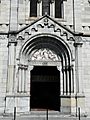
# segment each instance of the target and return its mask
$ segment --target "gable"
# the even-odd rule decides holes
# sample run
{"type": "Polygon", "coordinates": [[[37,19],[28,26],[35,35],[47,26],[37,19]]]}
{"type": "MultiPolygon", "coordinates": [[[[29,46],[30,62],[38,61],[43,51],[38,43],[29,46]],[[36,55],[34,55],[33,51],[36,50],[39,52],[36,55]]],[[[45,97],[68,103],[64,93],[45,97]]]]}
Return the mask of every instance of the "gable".
{"type": "Polygon", "coordinates": [[[46,35],[51,34],[53,34],[58,36],[65,40],[73,39],[73,34],[75,34],[63,25],[57,22],[48,16],[46,15],[41,18],[37,20],[29,25],[25,26],[25,27],[18,31],[17,30],[18,38],[19,39],[27,39],[29,37],[36,36],[34,35],[41,34],[48,34],[46,35]]]}

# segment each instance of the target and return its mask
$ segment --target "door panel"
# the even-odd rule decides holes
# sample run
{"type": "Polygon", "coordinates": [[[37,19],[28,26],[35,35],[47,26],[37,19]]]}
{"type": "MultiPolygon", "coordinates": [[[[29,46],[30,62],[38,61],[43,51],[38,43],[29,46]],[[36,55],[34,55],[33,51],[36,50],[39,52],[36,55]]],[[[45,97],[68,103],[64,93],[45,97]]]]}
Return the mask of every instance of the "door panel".
{"type": "Polygon", "coordinates": [[[54,67],[47,67],[43,66],[45,67],[37,66],[39,67],[35,67],[31,72],[31,104],[30,102],[31,106],[30,105],[31,109],[47,109],[47,108],[51,110],[55,110],[59,111],[60,109],[60,96],[59,98],[60,92],[60,81],[59,83],[60,76],[59,71],[54,67]]]}

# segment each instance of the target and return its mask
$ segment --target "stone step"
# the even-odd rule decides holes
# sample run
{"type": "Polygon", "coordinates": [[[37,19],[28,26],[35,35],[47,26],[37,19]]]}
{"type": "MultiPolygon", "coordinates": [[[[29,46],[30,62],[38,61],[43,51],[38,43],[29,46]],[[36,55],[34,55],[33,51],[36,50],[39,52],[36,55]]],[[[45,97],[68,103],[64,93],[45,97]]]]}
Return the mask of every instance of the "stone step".
{"type": "MultiPolygon", "coordinates": [[[[26,115],[22,114],[24,115],[17,115],[15,120],[47,120],[47,116],[45,115],[29,115],[31,114],[26,115]]],[[[77,118],[75,117],[74,117],[67,115],[48,115],[48,120],[79,120],[78,116],[77,118]]],[[[14,116],[2,116],[1,118],[0,116],[0,120],[14,120],[14,116]]],[[[81,119],[80,120],[90,120],[90,118],[85,117],[81,117],[81,119]]]]}
{"type": "MultiPolygon", "coordinates": [[[[47,111],[32,111],[29,113],[20,113],[16,115],[16,120],[47,120],[47,111]]],[[[72,116],[68,114],[66,115],[67,114],[63,114],[57,111],[48,111],[48,120],[79,120],[78,116],[77,118],[74,116],[72,116]]],[[[14,120],[14,115],[12,115],[6,116],[8,115],[1,117],[4,119],[0,119],[1,120],[14,120]]],[[[90,118],[88,119],[84,117],[83,118],[82,116],[80,120],[90,120],[90,118]]]]}

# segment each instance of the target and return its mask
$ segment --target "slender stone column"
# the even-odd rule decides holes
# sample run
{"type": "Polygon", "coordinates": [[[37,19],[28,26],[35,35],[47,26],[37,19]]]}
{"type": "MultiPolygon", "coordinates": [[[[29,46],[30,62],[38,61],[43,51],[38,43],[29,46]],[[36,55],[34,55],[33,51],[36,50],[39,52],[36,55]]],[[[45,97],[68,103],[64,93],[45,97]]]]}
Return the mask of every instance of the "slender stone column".
{"type": "Polygon", "coordinates": [[[42,0],[38,0],[37,5],[37,17],[40,16],[42,16],[42,0]]]}
{"type": "Polygon", "coordinates": [[[26,92],[26,88],[27,80],[26,78],[27,74],[26,76],[27,72],[27,69],[25,69],[24,72],[24,92],[26,92]]]}
{"type": "Polygon", "coordinates": [[[74,83],[75,85],[74,80],[74,73],[73,66],[70,66],[71,76],[71,93],[74,93],[74,83]]]}
{"type": "Polygon", "coordinates": [[[19,64],[19,74],[18,87],[18,92],[23,92],[21,93],[27,92],[26,90],[27,84],[27,80],[26,75],[27,71],[26,73],[27,69],[28,66],[27,65],[19,64]]]}
{"type": "Polygon", "coordinates": [[[78,32],[82,30],[82,21],[81,23],[82,17],[80,16],[82,13],[82,0],[74,0],[74,5],[75,17],[74,15],[75,19],[74,17],[75,21],[75,31],[79,31],[78,32]],[[81,9],[80,10],[80,8],[81,8],[81,9]]]}
{"type": "MultiPolygon", "coordinates": [[[[82,51],[81,53],[82,49],[82,43],[77,41],[77,42],[74,43],[75,49],[75,69],[76,75],[75,73],[76,77],[76,93],[81,93],[82,91],[82,86],[80,85],[82,80],[81,78],[82,74],[81,70],[82,64],[82,51]]],[[[79,37],[78,38],[79,40],[79,37]]]]}
{"type": "Polygon", "coordinates": [[[50,5],[50,15],[51,17],[55,17],[55,0],[51,0],[50,5]]]}
{"type": "Polygon", "coordinates": [[[70,85],[69,72],[69,66],[66,67],[67,73],[67,94],[70,95],[70,85]]]}
{"type": "Polygon", "coordinates": [[[19,92],[21,92],[21,84],[22,86],[21,82],[22,84],[21,73],[21,69],[19,69],[19,83],[18,81],[19,86],[18,84],[19,88],[18,86],[19,92]]]}
{"type": "Polygon", "coordinates": [[[63,95],[63,78],[62,69],[60,65],[59,67],[57,67],[60,72],[60,95],[63,95]]]}
{"type": "MultiPolygon", "coordinates": [[[[28,75],[29,75],[27,87],[28,88],[27,92],[28,91],[30,95],[30,101],[31,101],[31,91],[30,93],[31,87],[31,71],[33,68],[33,66],[29,66],[28,71],[28,75]]],[[[31,107],[30,108],[31,110],[31,107]]],[[[31,103],[31,102],[30,102],[30,103],[31,103]]]]}
{"type": "Polygon", "coordinates": [[[24,71],[26,70],[22,69],[22,92],[24,92],[24,80],[25,82],[24,75],[25,77],[24,71]]]}
{"type": "Polygon", "coordinates": [[[10,38],[10,40],[8,44],[8,75],[7,88],[7,92],[11,92],[10,93],[14,92],[15,76],[15,66],[16,68],[15,64],[16,52],[16,46],[17,42],[15,41],[16,37],[17,36],[11,35],[10,36],[9,40],[10,38]]]}
{"type": "Polygon", "coordinates": [[[63,87],[64,89],[63,90],[65,96],[66,93],[66,78],[65,67],[63,69],[63,87]]]}
{"type": "Polygon", "coordinates": [[[61,91],[61,95],[63,95],[63,80],[62,69],[60,72],[60,83],[61,81],[60,85],[61,91]]]}
{"type": "Polygon", "coordinates": [[[17,8],[18,0],[10,0],[10,31],[16,31],[17,29],[17,25],[18,17],[18,13],[16,12],[18,12],[17,8]]]}
{"type": "Polygon", "coordinates": [[[16,39],[16,32],[15,32],[17,29],[17,18],[18,20],[17,13],[17,2],[18,4],[17,0],[10,0],[10,22],[9,20],[10,24],[9,30],[9,34],[8,38],[9,36],[8,49],[8,73],[7,88],[7,92],[13,93],[14,91],[15,77],[15,68],[16,70],[15,66],[16,68],[15,64],[16,52],[16,42],[17,44],[16,39]]]}

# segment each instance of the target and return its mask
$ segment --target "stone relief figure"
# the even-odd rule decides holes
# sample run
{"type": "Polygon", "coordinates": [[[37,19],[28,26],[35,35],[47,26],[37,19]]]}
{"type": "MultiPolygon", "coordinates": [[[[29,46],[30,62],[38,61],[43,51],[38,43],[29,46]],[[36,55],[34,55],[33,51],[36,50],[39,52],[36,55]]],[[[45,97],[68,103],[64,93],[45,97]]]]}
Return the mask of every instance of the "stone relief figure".
{"type": "Polygon", "coordinates": [[[58,61],[60,59],[59,56],[57,56],[54,52],[50,50],[45,48],[46,49],[42,49],[35,51],[37,52],[34,52],[31,58],[31,60],[39,60],[52,61],[58,61]]]}

